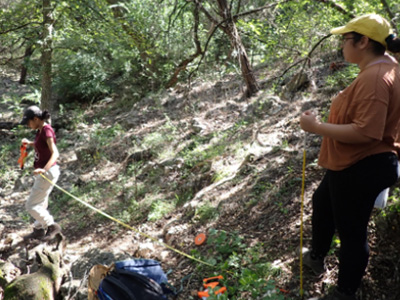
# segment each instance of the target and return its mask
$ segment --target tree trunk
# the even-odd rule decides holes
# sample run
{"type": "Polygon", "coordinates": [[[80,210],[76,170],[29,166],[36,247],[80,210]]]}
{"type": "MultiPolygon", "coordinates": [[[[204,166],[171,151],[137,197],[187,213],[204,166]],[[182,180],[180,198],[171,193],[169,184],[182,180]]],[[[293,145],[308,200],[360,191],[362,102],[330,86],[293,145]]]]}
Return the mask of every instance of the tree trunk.
{"type": "Polygon", "coordinates": [[[41,109],[52,109],[51,95],[52,75],[52,42],[53,20],[51,2],[51,0],[43,0],[43,40],[41,61],[42,71],[42,81],[41,104],[41,109]]]}
{"type": "Polygon", "coordinates": [[[34,51],[33,49],[33,45],[31,44],[26,48],[24,56],[24,61],[22,65],[21,70],[19,82],[21,84],[25,84],[26,82],[27,73],[28,69],[27,66],[34,51]]]}
{"type": "Polygon", "coordinates": [[[249,97],[255,94],[259,89],[258,85],[250,64],[247,54],[246,50],[243,44],[232,16],[227,0],[218,0],[218,3],[221,16],[226,20],[226,26],[222,27],[223,31],[227,34],[230,40],[232,47],[236,50],[243,78],[246,84],[247,89],[246,92],[246,96],[249,97]]]}
{"type": "Polygon", "coordinates": [[[195,53],[188,58],[183,60],[178,66],[175,70],[173,75],[168,82],[166,86],[166,88],[168,88],[172,87],[176,84],[178,80],[178,76],[181,71],[185,71],[187,67],[187,65],[203,53],[199,39],[198,34],[198,30],[200,21],[199,16],[199,9],[198,5],[195,5],[194,12],[193,11],[194,21],[194,32],[193,34],[194,42],[196,46],[196,53],[195,53]]]}

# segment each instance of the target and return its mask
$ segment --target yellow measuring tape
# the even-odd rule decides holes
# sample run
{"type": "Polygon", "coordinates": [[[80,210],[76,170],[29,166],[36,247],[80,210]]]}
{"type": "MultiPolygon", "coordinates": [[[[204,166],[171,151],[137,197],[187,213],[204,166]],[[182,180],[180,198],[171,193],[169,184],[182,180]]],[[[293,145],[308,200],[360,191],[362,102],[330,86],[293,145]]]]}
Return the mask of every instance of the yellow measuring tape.
{"type": "Polygon", "coordinates": [[[84,201],[78,198],[59,186],[42,174],[40,174],[42,177],[58,189],[79,202],[89,208],[104,216],[113,221],[131,230],[132,230],[149,239],[156,243],[157,243],[173,251],[190,259],[209,266],[211,267],[215,267],[215,266],[209,263],[205,262],[186,253],[174,248],[169,245],[158,240],[132,227],[100,210],[84,201]]]}
{"type": "Polygon", "coordinates": [[[302,172],[302,178],[301,195],[301,199],[300,220],[300,295],[303,299],[304,292],[303,287],[303,221],[304,201],[305,180],[306,155],[306,136],[304,139],[303,157],[302,172]]]}

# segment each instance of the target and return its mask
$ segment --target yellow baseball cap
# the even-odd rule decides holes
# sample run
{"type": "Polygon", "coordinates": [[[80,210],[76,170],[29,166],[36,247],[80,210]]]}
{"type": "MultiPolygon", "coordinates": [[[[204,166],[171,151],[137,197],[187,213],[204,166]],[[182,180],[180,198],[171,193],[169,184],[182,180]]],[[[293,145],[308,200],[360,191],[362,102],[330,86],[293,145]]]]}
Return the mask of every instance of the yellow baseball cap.
{"type": "Polygon", "coordinates": [[[360,34],[364,35],[371,39],[376,41],[387,47],[387,44],[385,40],[392,32],[391,26],[387,20],[379,15],[375,14],[367,14],[355,18],[350,21],[344,26],[338,27],[331,30],[331,34],[343,34],[351,32],[356,32],[360,34]]]}

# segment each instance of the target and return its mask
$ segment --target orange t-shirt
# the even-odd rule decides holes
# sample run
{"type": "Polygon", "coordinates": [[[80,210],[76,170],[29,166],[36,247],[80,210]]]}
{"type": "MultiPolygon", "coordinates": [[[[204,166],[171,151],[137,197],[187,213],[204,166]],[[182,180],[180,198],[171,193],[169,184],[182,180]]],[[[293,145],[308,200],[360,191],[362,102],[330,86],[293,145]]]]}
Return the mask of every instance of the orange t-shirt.
{"type": "Polygon", "coordinates": [[[386,152],[392,152],[396,153],[400,144],[400,72],[398,63],[378,62],[367,67],[359,73],[358,77],[353,81],[351,85],[339,93],[333,100],[331,105],[328,123],[337,124],[352,124],[353,128],[363,135],[373,138],[372,142],[357,144],[345,143],[334,140],[332,138],[324,137],[322,143],[319,158],[319,165],[330,170],[342,170],[354,164],[364,158],[371,155],[386,152]]]}

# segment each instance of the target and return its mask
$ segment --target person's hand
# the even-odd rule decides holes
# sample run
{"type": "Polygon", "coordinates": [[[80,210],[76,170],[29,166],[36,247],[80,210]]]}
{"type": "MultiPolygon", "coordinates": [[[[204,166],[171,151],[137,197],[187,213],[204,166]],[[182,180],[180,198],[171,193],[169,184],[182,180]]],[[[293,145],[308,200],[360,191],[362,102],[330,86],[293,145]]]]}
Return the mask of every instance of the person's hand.
{"type": "Polygon", "coordinates": [[[46,173],[45,169],[39,168],[38,168],[33,171],[34,175],[42,174],[46,173]]]}
{"type": "Polygon", "coordinates": [[[24,144],[29,145],[30,143],[30,142],[27,138],[23,138],[21,142],[21,144],[24,144]]]}
{"type": "Polygon", "coordinates": [[[316,128],[320,123],[317,119],[315,115],[310,111],[306,111],[301,115],[300,120],[300,126],[303,130],[307,132],[316,133],[316,128]]]}

